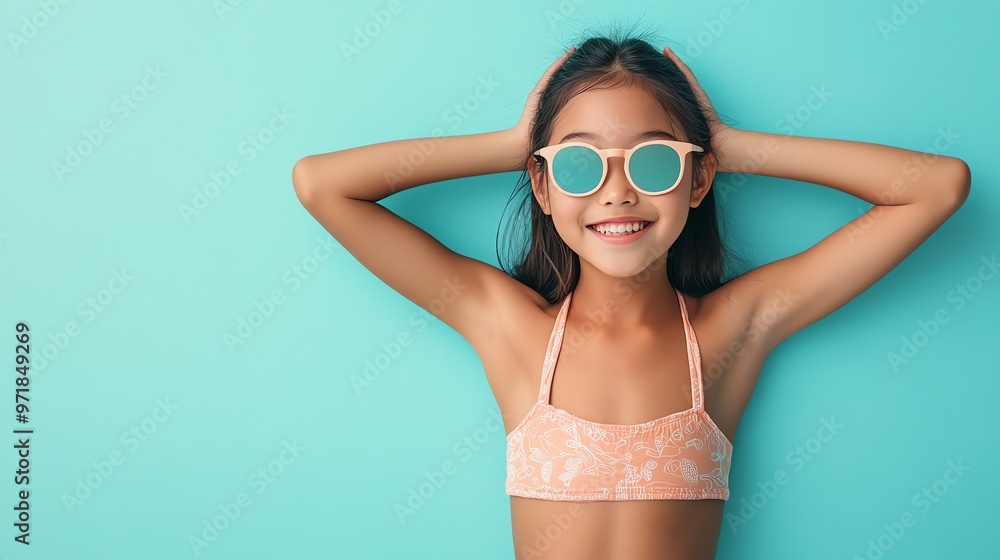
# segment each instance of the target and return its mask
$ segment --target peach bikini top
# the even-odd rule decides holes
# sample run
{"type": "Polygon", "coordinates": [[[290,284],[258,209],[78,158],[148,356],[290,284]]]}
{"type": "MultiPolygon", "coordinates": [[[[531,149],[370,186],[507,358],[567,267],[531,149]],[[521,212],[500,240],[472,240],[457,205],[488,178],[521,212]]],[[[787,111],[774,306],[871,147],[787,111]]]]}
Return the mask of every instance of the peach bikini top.
{"type": "Polygon", "coordinates": [[[518,426],[507,437],[507,464],[506,493],[513,496],[559,501],[584,501],[729,499],[728,477],[733,446],[704,409],[700,350],[681,293],[676,290],[684,326],[692,392],[693,407],[644,423],[627,425],[598,423],[582,419],[549,403],[553,373],[561,347],[572,292],[568,294],[555,322],[544,359],[538,400],[518,426]]]}

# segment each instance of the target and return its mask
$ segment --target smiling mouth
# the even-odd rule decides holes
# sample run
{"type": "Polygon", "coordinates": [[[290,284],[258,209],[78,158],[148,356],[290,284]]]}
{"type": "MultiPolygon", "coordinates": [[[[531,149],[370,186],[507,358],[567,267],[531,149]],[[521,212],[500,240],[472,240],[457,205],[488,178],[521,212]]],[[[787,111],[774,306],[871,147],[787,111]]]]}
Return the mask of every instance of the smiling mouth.
{"type": "Polygon", "coordinates": [[[609,237],[625,237],[642,231],[650,226],[654,222],[644,221],[622,224],[624,223],[615,224],[598,224],[585,226],[589,229],[601,235],[609,237]]]}

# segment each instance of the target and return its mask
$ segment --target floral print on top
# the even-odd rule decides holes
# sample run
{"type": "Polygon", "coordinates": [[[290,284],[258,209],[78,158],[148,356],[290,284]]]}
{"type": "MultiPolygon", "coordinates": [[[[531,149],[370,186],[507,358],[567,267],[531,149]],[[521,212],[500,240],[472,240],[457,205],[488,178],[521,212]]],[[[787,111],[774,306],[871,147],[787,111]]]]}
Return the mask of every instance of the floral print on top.
{"type": "Polygon", "coordinates": [[[555,322],[544,359],[538,400],[518,426],[507,437],[507,462],[506,493],[513,496],[559,501],[584,501],[729,499],[728,479],[733,446],[704,409],[700,350],[688,317],[685,302],[680,292],[676,290],[684,325],[692,393],[692,408],[640,424],[622,425],[587,421],[549,404],[552,376],[561,347],[572,292],[567,295],[555,322]]]}

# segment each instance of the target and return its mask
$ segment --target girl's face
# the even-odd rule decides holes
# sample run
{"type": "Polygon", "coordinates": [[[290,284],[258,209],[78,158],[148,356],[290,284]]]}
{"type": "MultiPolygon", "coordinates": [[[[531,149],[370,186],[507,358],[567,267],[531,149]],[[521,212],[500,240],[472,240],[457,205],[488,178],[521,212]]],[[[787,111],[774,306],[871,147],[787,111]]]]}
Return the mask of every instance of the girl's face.
{"type": "MultiPolygon", "coordinates": [[[[554,226],[566,244],[583,260],[610,276],[624,278],[635,276],[666,253],[683,229],[690,208],[698,205],[707,193],[714,176],[714,158],[707,154],[703,160],[706,165],[700,170],[693,169],[691,154],[685,156],[684,173],[678,186],[666,194],[652,196],[639,193],[630,184],[625,173],[623,158],[609,157],[606,179],[596,192],[584,197],[568,196],[550,183],[547,170],[541,173],[532,168],[530,175],[534,194],[544,212],[552,217],[554,226]],[[611,243],[592,226],[606,220],[627,216],[650,222],[636,239],[627,243],[611,243]]],[[[592,89],[574,96],[557,115],[547,146],[573,140],[587,142],[598,148],[630,148],[642,142],[657,139],[688,141],[679,127],[672,125],[658,102],[639,88],[592,89]]]]}

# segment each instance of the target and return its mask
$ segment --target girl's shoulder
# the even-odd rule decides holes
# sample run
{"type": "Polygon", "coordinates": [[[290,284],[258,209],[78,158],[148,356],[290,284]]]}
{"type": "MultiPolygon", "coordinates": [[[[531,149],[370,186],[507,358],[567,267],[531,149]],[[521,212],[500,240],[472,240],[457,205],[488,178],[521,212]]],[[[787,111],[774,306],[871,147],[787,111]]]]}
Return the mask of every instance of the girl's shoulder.
{"type": "Polygon", "coordinates": [[[548,340],[562,302],[551,304],[533,289],[508,276],[508,282],[497,282],[489,287],[489,297],[494,308],[489,319],[497,323],[489,329],[491,335],[470,342],[483,365],[488,382],[501,410],[505,412],[516,411],[522,412],[532,404],[537,393],[541,367],[548,340]]]}

